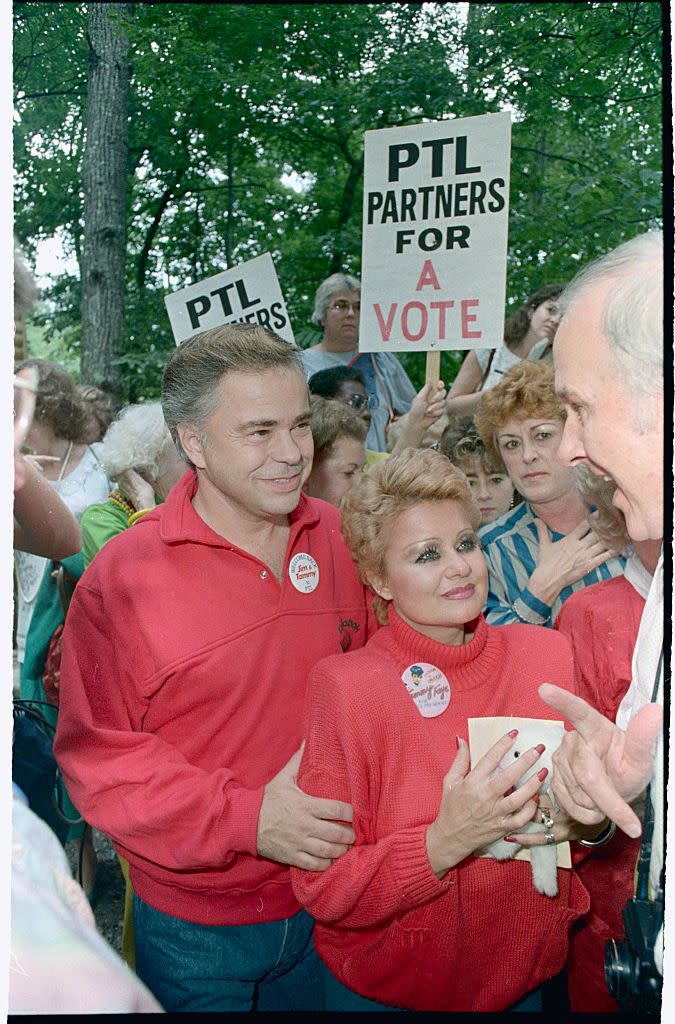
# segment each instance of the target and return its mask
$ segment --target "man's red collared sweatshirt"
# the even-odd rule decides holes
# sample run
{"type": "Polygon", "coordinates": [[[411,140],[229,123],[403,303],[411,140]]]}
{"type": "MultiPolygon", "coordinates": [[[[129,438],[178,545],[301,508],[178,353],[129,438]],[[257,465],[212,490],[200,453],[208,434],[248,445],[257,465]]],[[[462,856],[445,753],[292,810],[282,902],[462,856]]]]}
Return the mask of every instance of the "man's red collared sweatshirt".
{"type": "Polygon", "coordinates": [[[362,646],[371,627],[364,591],[340,534],[337,508],[304,496],[290,517],[291,528],[281,586],[266,565],[212,531],[191,507],[197,483],[194,471],[187,471],[163,505],[111,541],[99,552],[76,588],[65,627],[59,719],[54,749],[72,798],[86,820],[110,836],[129,864],[133,891],[160,911],[201,924],[241,924],[283,919],[300,909],[291,889],[288,867],[258,857],[256,849],[257,823],[264,787],[288,761],[302,742],[302,707],[308,671],[322,656],[362,646]],[[289,574],[290,561],[300,553],[310,555],[318,568],[318,585],[308,593],[295,588],[289,574]]]}

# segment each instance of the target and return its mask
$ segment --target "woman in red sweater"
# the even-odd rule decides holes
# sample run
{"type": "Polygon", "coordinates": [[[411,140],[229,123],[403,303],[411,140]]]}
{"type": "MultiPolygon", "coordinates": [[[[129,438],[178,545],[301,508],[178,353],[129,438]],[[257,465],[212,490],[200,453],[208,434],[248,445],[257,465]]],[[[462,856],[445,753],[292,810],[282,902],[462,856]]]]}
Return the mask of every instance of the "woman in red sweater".
{"type": "MultiPolygon", "coordinates": [[[[489,628],[481,613],[487,590],[487,572],[475,531],[481,518],[464,477],[440,452],[409,450],[373,468],[345,498],[342,529],[361,575],[373,591],[375,610],[383,626],[362,650],[321,660],[310,675],[306,703],[306,744],[297,782],[305,792],[351,802],[356,843],[325,872],[292,871],[294,893],[316,919],[313,941],[327,969],[327,1009],[334,1010],[397,1007],[423,1011],[499,1011],[516,1005],[565,966],[570,925],[588,910],[588,895],[573,870],[558,869],[558,896],[546,897],[533,888],[530,865],[522,860],[498,861],[476,855],[489,843],[516,832],[540,813],[535,796],[546,769],[511,793],[520,776],[535,764],[544,746],[530,748],[502,774],[491,776],[517,734],[512,729],[469,771],[468,718],[495,717],[553,718],[536,689],[545,680],[573,690],[573,658],[567,640],[553,631],[523,624],[489,628]]],[[[550,843],[596,834],[603,828],[584,829],[560,813],[548,827],[550,843]]],[[[540,834],[527,845],[545,841],[540,834]]]]}

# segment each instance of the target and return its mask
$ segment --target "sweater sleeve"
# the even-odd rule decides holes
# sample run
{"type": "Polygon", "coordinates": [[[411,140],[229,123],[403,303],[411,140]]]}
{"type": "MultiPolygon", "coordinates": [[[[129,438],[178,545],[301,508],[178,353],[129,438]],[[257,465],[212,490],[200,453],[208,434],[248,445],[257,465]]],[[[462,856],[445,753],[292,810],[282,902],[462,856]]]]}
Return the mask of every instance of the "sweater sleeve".
{"type": "Polygon", "coordinates": [[[54,749],[72,799],[87,821],[110,836],[132,863],[155,862],[171,870],[219,868],[227,864],[239,852],[256,853],[258,815],[264,789],[249,790],[240,785],[226,766],[210,773],[188,762],[181,752],[154,733],[144,731],[144,719],[151,706],[151,697],[142,691],[140,681],[151,677],[151,667],[143,646],[126,639],[123,626],[117,629],[107,616],[103,595],[84,579],[79,583],[69,609],[64,635],[59,716],[54,749]]]}
{"type": "Polygon", "coordinates": [[[376,835],[375,816],[377,797],[377,780],[381,767],[374,746],[361,740],[357,726],[358,712],[350,701],[344,680],[337,678],[340,669],[329,672],[321,663],[311,673],[306,702],[306,743],[298,777],[299,787],[313,795],[352,803],[356,842],[323,873],[291,868],[291,877],[295,895],[317,921],[352,929],[367,928],[384,923],[444,893],[456,882],[456,871],[450,871],[440,882],[432,870],[426,849],[427,822],[383,836],[376,835]]]}

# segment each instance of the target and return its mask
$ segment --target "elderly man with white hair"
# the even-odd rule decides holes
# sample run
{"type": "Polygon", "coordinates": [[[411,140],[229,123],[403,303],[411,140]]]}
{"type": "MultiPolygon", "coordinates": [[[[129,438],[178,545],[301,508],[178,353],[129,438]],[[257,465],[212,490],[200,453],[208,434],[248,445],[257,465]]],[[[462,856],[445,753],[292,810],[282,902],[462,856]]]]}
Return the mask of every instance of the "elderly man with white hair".
{"type": "MultiPolygon", "coordinates": [[[[610,475],[618,484],[612,501],[624,514],[629,535],[635,541],[663,538],[663,245],[660,233],[650,232],[626,243],[582,271],[563,294],[563,317],[554,342],[555,387],[568,412],[559,454],[570,465],[587,464],[596,475],[610,475]]],[[[630,835],[639,836],[642,825],[630,803],[638,805],[649,786],[643,833],[648,836],[649,808],[654,810],[648,880],[645,876],[636,895],[661,902],[663,879],[664,789],[662,713],[663,698],[663,555],[661,551],[641,621],[632,665],[632,681],[613,723],[579,698],[545,683],[539,690],[543,699],[567,717],[575,727],[554,756],[553,792],[561,807],[585,824],[601,822],[605,815],[630,835]]],[[[662,975],[663,936],[662,914],[656,911],[654,962],[662,975]]],[[[645,1008],[638,995],[627,1007],[645,1008]]],[[[649,949],[654,940],[644,936],[649,949]]]]}

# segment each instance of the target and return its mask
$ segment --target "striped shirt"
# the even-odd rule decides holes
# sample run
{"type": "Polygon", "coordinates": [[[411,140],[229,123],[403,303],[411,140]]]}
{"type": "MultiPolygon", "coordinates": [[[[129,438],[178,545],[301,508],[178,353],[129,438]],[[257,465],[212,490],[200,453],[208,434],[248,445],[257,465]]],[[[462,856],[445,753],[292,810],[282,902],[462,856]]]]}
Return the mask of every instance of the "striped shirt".
{"type": "MultiPolygon", "coordinates": [[[[535,522],[536,516],[528,502],[522,503],[478,530],[489,572],[489,589],[484,614],[488,624],[499,625],[521,621],[538,625],[551,626],[565,600],[574,592],[587,586],[622,575],[624,570],[625,557],[613,557],[570,586],[565,586],[550,607],[539,599],[528,589],[528,582],[536,567],[539,550],[539,540],[535,522]]],[[[562,539],[564,535],[549,529],[549,535],[554,542],[562,539]]]]}

